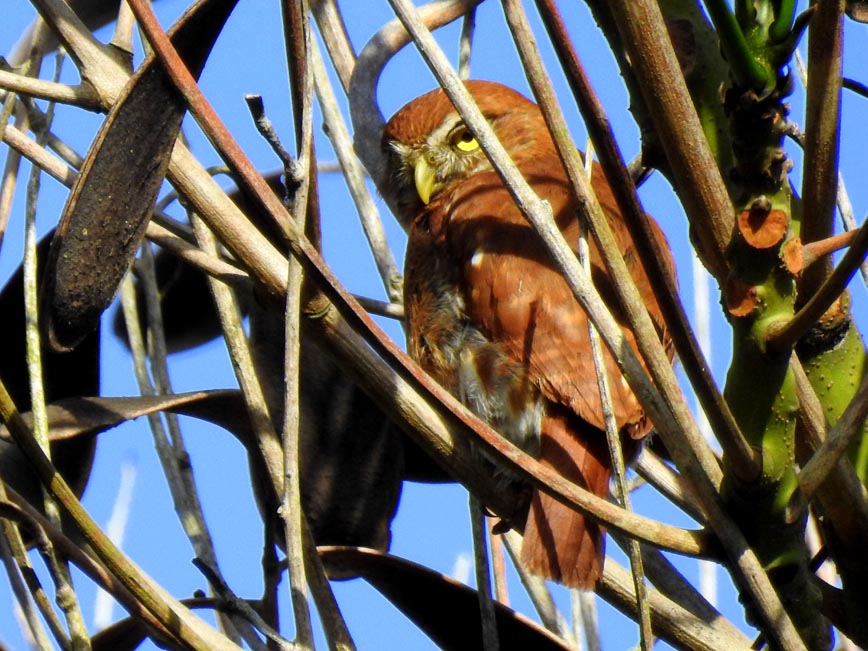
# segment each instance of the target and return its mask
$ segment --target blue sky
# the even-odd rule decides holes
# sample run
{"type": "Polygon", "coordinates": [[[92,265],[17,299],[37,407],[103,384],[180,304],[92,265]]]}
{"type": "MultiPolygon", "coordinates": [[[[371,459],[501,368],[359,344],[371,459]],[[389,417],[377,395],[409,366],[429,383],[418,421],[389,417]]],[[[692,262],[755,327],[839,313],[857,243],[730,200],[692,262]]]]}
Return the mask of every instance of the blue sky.
{"type": "MultiPolygon", "coordinates": [[[[206,585],[190,562],[193,553],[177,522],[144,420],[115,429],[101,437],[94,475],[84,501],[98,522],[107,521],[119,486],[121,463],[133,462],[138,470],[124,549],[138,564],[180,598],[206,585]]],[[[203,89],[256,164],[265,171],[279,165],[253,127],[242,96],[249,92],[263,95],[268,114],[288,146],[292,135],[280,21],[277,2],[252,1],[239,3],[202,76],[203,89]]],[[[239,595],[256,597],[261,593],[259,517],[253,504],[243,448],[225,431],[185,421],[187,441],[221,566],[229,582],[239,595]]],[[[393,552],[450,575],[470,547],[466,492],[458,486],[406,486],[393,528],[393,552]]],[[[327,175],[321,181],[325,257],[351,291],[382,299],[382,290],[340,175],[327,175]]],[[[358,580],[334,585],[337,595],[359,649],[431,649],[434,645],[370,587],[358,580]]],[[[565,12],[581,56],[608,110],[623,152],[628,159],[638,153],[638,134],[629,113],[626,93],[607,48],[581,3],[566,3],[565,12]]],[[[500,81],[528,91],[497,3],[487,2],[478,12],[472,76],[500,81]]],[[[692,314],[693,282],[684,214],[665,181],[657,174],[640,191],[647,210],[658,218],[675,250],[685,307],[692,314]]],[[[215,343],[171,358],[171,372],[175,391],[236,386],[223,346],[215,343]]],[[[436,84],[413,48],[407,47],[386,69],[378,94],[385,116],[436,84]]],[[[343,2],[352,41],[357,51],[392,14],[385,1],[343,2]]],[[[110,396],[136,393],[129,359],[109,334],[104,335],[103,392],[110,396]]],[[[55,127],[83,156],[101,117],[75,110],[60,109],[55,127]]],[[[6,0],[0,27],[0,52],[6,53],[35,12],[26,0],[6,0]]],[[[637,643],[637,627],[605,605],[601,610],[604,646],[609,649],[627,648],[637,643]]],[[[845,109],[844,161],[857,162],[866,150],[866,131],[857,125],[863,102],[849,97],[845,109]]],[[[0,278],[5,278],[20,261],[23,204],[19,196],[0,258],[0,278]]],[[[48,178],[37,216],[40,233],[49,229],[58,219],[67,192],[48,178]]],[[[537,33],[577,143],[583,147],[586,135],[539,28],[537,33]]],[[[10,613],[7,581],[0,581],[0,642],[15,650],[27,648],[10,613]]],[[[645,488],[635,498],[636,508],[645,515],[683,526],[689,522],[645,488]]],[[[722,384],[730,347],[727,326],[716,316],[712,326],[714,373],[722,384]]],[[[193,123],[187,128],[193,151],[209,166],[220,162],[193,123]]],[[[403,258],[404,235],[378,199],[394,252],[403,258]]],[[[165,27],[187,6],[186,0],[163,0],[155,6],[165,27]]],[[[849,61],[865,61],[864,41],[860,25],[847,40],[849,61]]],[[[722,587],[722,610],[743,628],[741,611],[730,588],[722,587]]],[[[868,191],[856,176],[849,186],[857,216],[864,214],[868,191]]],[[[458,28],[454,25],[437,33],[441,44],[455,61],[458,28]]],[[[93,610],[93,590],[86,579],[78,578],[88,623],[93,610]]],[[[509,578],[514,607],[531,612],[514,575],[509,578]]],[[[322,161],[334,160],[327,140],[318,130],[317,149],[322,161]]],[[[685,559],[675,559],[690,580],[696,577],[696,563],[685,559]]],[[[798,92],[793,102],[793,118],[801,123],[801,101],[798,92]]],[[[857,309],[864,315],[864,290],[856,287],[857,309]]],[[[400,341],[401,331],[394,323],[383,322],[390,334],[400,341]]],[[[711,287],[712,314],[716,313],[717,291],[711,287]]],[[[67,61],[65,79],[74,81],[73,67],[67,61]]],[[[566,594],[559,592],[559,601],[568,612],[566,594]]],[[[717,572],[723,584],[728,584],[724,571],[717,572]]]]}

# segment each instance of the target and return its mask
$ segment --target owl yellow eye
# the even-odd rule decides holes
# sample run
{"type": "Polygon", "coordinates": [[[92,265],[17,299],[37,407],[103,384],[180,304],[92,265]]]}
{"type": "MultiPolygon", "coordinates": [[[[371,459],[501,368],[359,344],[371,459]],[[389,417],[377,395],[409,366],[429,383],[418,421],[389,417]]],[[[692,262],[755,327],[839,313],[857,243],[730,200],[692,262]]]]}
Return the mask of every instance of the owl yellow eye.
{"type": "Polygon", "coordinates": [[[466,127],[462,127],[454,133],[452,137],[452,145],[461,151],[465,152],[469,152],[479,148],[479,145],[477,141],[470,131],[466,127]]]}

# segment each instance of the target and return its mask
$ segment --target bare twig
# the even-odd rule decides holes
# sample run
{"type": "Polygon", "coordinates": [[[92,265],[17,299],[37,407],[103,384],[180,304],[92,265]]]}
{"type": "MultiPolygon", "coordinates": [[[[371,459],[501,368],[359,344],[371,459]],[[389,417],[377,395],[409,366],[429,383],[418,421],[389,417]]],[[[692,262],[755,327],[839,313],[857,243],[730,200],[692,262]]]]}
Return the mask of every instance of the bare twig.
{"type": "MultiPolygon", "coordinates": [[[[802,245],[803,268],[808,267],[822,257],[830,255],[836,251],[846,248],[852,245],[860,233],[861,229],[857,227],[842,233],[827,238],[802,245]]],[[[864,258],[861,265],[865,264],[864,258]]]]}
{"type": "Polygon", "coordinates": [[[544,579],[528,572],[521,562],[521,553],[522,537],[516,531],[510,530],[501,536],[520,579],[544,626],[549,630],[561,637],[574,647],[576,647],[576,641],[570,628],[562,613],[558,610],[544,579]]]}
{"type": "MultiPolygon", "coordinates": [[[[599,335],[592,323],[588,323],[589,339],[597,380],[604,420],[608,446],[616,488],[615,498],[625,510],[632,510],[626,482],[626,468],[617,424],[599,335]]],[[[650,651],[653,647],[653,640],[641,552],[638,541],[631,539],[628,544],[628,554],[636,592],[639,615],[640,646],[643,651],[650,651]]],[[[590,254],[586,234],[583,229],[578,245],[578,257],[586,273],[590,274],[590,254]]],[[[587,155],[587,171],[590,179],[592,153],[589,148],[587,155]]]]}
{"type": "Polygon", "coordinates": [[[127,3],[121,2],[118,8],[118,13],[114,31],[110,43],[121,52],[125,53],[131,60],[133,53],[133,46],[132,42],[135,25],[135,20],[132,12],[127,3]]]}
{"type": "Polygon", "coordinates": [[[404,306],[400,303],[388,303],[374,299],[353,294],[354,297],[365,310],[372,314],[386,317],[398,320],[404,320],[404,306]]]}
{"type": "MultiPolygon", "coordinates": [[[[26,354],[34,437],[47,457],[51,459],[43,368],[41,337],[39,327],[36,216],[42,170],[33,166],[27,188],[27,198],[25,215],[24,290],[25,331],[26,354]]],[[[49,552],[46,556],[51,575],[56,585],[56,599],[64,614],[69,631],[71,647],[84,651],[90,649],[90,641],[77,595],[74,590],[68,564],[65,560],[49,552]]],[[[61,516],[59,507],[48,490],[44,490],[44,510],[52,524],[59,525],[61,516]]],[[[54,105],[50,103],[41,132],[37,133],[37,143],[40,144],[53,119],[54,105]]],[[[55,82],[59,79],[63,57],[57,56],[55,70],[55,82]]],[[[38,72],[41,62],[41,56],[33,56],[34,70],[38,72]]]]}
{"type": "MultiPolygon", "coordinates": [[[[304,173],[300,163],[295,160],[279,139],[271,121],[267,116],[261,95],[247,94],[244,98],[259,133],[264,138],[283,165],[285,176],[285,184],[288,188],[287,192],[292,195],[303,181],[304,173]]],[[[284,197],[285,201],[291,197],[284,197]]]]}
{"type": "MultiPolygon", "coordinates": [[[[806,88],[805,149],[802,194],[804,218],[801,228],[801,237],[806,243],[829,237],[833,231],[838,175],[841,94],[844,2],[818,3],[808,31],[808,53],[809,69],[806,88]]],[[[807,270],[801,279],[797,307],[813,297],[814,293],[826,279],[831,269],[831,260],[826,260],[823,264],[807,270]]]]}
{"type": "MultiPolygon", "coordinates": [[[[244,396],[251,424],[259,451],[269,475],[268,479],[276,495],[282,495],[285,475],[283,453],[279,436],[275,430],[268,408],[264,392],[256,372],[242,322],[242,318],[235,297],[230,288],[216,278],[209,278],[209,284],[215,303],[224,337],[238,382],[244,396]]],[[[191,220],[197,237],[204,252],[215,258],[218,253],[216,241],[212,233],[197,215],[193,215],[191,220]]]]}
{"type": "Polygon", "coordinates": [[[486,537],[485,514],[481,504],[471,493],[469,499],[469,514],[470,518],[474,552],[474,560],[476,583],[481,620],[483,651],[498,651],[500,645],[493,598],[491,588],[491,577],[486,537]]]}
{"type": "MultiPolygon", "coordinates": [[[[680,648],[691,649],[695,651],[748,651],[751,641],[734,627],[726,631],[711,626],[693,613],[680,606],[663,594],[653,589],[649,589],[649,603],[651,608],[654,631],[660,638],[680,648]]],[[[623,612],[635,617],[635,597],[629,572],[610,558],[606,563],[603,579],[599,593],[601,597],[623,612]]]]}
{"type": "Polygon", "coordinates": [[[699,500],[690,484],[683,477],[661,461],[659,457],[646,447],[638,458],[634,467],[638,474],[669,500],[673,504],[678,507],[699,523],[706,524],[707,516],[703,513],[699,500]]]}
{"type": "Polygon", "coordinates": [[[21,450],[29,460],[40,479],[71,516],[86,540],[90,544],[110,570],[148,611],[156,622],[171,622],[173,637],[183,641],[190,648],[199,651],[235,651],[240,649],[193,614],[158,584],[140,570],[123,554],[111,542],[99,528],[75,496],[73,492],[35,442],[32,434],[15,407],[4,384],[0,380],[0,414],[21,450]]]}
{"type": "MultiPolygon", "coordinates": [[[[300,354],[303,270],[298,260],[292,257],[289,261],[285,309],[284,415],[282,437],[284,452],[284,490],[281,496],[280,513],[284,522],[290,596],[296,631],[295,642],[302,651],[313,651],[314,644],[305,562],[305,549],[302,536],[305,519],[301,495],[300,472],[300,354]]],[[[311,176],[315,166],[312,129],[313,73],[308,61],[311,44],[308,4],[306,0],[282,3],[284,34],[289,75],[298,162],[302,175],[297,186],[286,199],[297,227],[306,233],[306,219],[319,219],[309,211],[315,200],[315,181],[311,176]]]]}
{"type": "Polygon", "coordinates": [[[323,628],[327,633],[327,639],[330,651],[356,651],[356,646],[345,621],[317,551],[309,526],[305,520],[303,524],[303,541],[307,566],[307,578],[323,628]]]}
{"type": "Polygon", "coordinates": [[[703,132],[657,3],[644,0],[613,0],[609,5],[631,62],[635,69],[635,76],[673,173],[676,188],[699,241],[702,260],[717,279],[723,279],[727,268],[723,255],[730,237],[735,213],[721,175],[703,132]]]}
{"type": "Polygon", "coordinates": [[[458,69],[459,77],[465,80],[470,79],[470,68],[472,49],[473,36],[475,28],[475,20],[476,12],[475,8],[467,12],[462,21],[462,28],[459,43],[459,60],[458,69]]]}
{"type": "MultiPolygon", "coordinates": [[[[142,395],[154,395],[171,392],[171,388],[167,385],[166,348],[159,297],[150,249],[147,243],[142,249],[140,281],[144,292],[147,308],[148,341],[152,344],[146,348],[138,307],[137,296],[131,279],[127,277],[121,286],[121,300],[128,338],[133,356],[135,375],[142,395]],[[149,358],[156,377],[153,385],[148,373],[148,362],[149,358]],[[149,356],[147,348],[152,349],[149,356]]],[[[216,565],[216,555],[204,516],[193,476],[188,454],[182,438],[176,415],[167,413],[168,435],[159,414],[149,414],[148,419],[158,457],[166,477],[174,505],[183,529],[198,556],[208,558],[216,565]]]]}
{"type": "Polygon", "coordinates": [[[8,125],[2,140],[16,151],[33,162],[38,167],[65,185],[71,186],[77,174],[38,143],[28,137],[13,125],[8,125]]]}
{"type": "Polygon", "coordinates": [[[510,604],[509,593],[507,585],[506,571],[503,538],[495,533],[495,520],[492,518],[486,518],[487,525],[488,539],[491,552],[492,564],[492,572],[494,583],[494,598],[501,603],[507,606],[510,604]]]}
{"type": "MultiPolygon", "coordinates": [[[[33,78],[0,69],[0,88],[13,93],[57,102],[89,110],[98,110],[101,106],[98,99],[89,86],[84,85],[72,86],[33,78]]],[[[4,94],[0,93],[0,98],[4,94]]]]}
{"type": "Polygon", "coordinates": [[[208,275],[228,285],[240,287],[249,285],[251,281],[245,271],[232,261],[219,256],[219,252],[215,249],[211,250],[204,250],[192,245],[186,240],[155,221],[150,221],[147,228],[146,236],[150,241],[171,252],[172,254],[204,272],[208,275]]]}
{"type": "MultiPolygon", "coordinates": [[[[47,650],[53,648],[39,616],[40,612],[47,623],[57,643],[65,650],[70,648],[70,643],[62,624],[51,606],[48,598],[31,564],[23,541],[18,523],[19,518],[3,518],[1,522],[3,535],[0,539],[0,551],[13,593],[23,613],[34,641],[40,650],[47,650]]],[[[5,503],[8,498],[4,482],[0,481],[0,502],[5,503]]],[[[29,528],[38,530],[38,526],[34,523],[29,528]]]]}
{"type": "Polygon", "coordinates": [[[348,92],[350,85],[350,81],[356,62],[356,56],[348,36],[346,26],[335,0],[312,0],[309,4],[341,84],[344,92],[348,92]]]}
{"type": "Polygon", "coordinates": [[[317,95],[324,119],[327,133],[337,156],[349,190],[357,210],[363,230],[390,301],[401,301],[403,297],[403,282],[400,270],[385,238],[385,230],[378,210],[365,184],[363,171],[353,151],[351,138],[338,108],[336,99],[324,67],[318,47],[315,43],[311,49],[311,64],[313,68],[317,95]]]}
{"type": "Polygon", "coordinates": [[[571,598],[573,609],[573,623],[576,639],[584,639],[586,651],[601,651],[601,645],[596,593],[577,590],[571,590],[571,598]],[[583,638],[580,638],[580,631],[583,638]]]}
{"type": "MultiPolygon", "coordinates": [[[[195,558],[192,562],[205,577],[222,603],[224,609],[230,612],[237,612],[271,641],[275,643],[279,651],[293,651],[297,647],[284,638],[267,624],[250,604],[246,601],[237,597],[222,577],[217,569],[213,567],[201,558],[195,558]]],[[[245,638],[253,648],[263,651],[266,647],[260,643],[258,637],[245,638]]]]}
{"type": "MultiPolygon", "coordinates": [[[[592,355],[602,410],[609,455],[615,482],[615,499],[626,510],[632,510],[626,482],[626,468],[618,426],[599,334],[593,324],[588,322],[589,342],[592,355]]],[[[645,588],[644,572],[639,544],[635,539],[628,542],[628,554],[636,592],[638,597],[640,645],[642,651],[650,651],[653,646],[653,638],[645,588]]],[[[529,26],[520,8],[511,2],[504,3],[514,38],[520,40],[529,33],[529,26]]],[[[590,250],[587,238],[587,223],[582,223],[577,249],[577,257],[585,272],[590,275],[591,271],[590,250]]],[[[587,147],[584,171],[590,182],[593,166],[593,144],[589,142],[587,147]]],[[[535,79],[535,84],[546,83],[547,79],[535,79]]],[[[583,619],[587,609],[581,608],[583,619]]]]}
{"type": "Polygon", "coordinates": [[[46,23],[50,25],[74,60],[83,80],[89,81],[97,92],[102,106],[112,106],[121,91],[126,80],[129,76],[129,72],[120,61],[109,54],[105,46],[99,43],[77,16],[63,0],[32,0],[46,23]]]}

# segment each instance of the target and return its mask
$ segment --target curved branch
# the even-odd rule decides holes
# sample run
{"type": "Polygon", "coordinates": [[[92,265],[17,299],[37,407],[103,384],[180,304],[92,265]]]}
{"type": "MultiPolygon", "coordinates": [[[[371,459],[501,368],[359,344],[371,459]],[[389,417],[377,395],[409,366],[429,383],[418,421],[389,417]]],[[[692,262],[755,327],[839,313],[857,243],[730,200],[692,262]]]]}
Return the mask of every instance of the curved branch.
{"type": "Polygon", "coordinates": [[[355,205],[364,233],[389,299],[393,302],[400,302],[403,297],[403,281],[400,269],[388,245],[385,234],[385,229],[379,212],[365,183],[363,170],[357,157],[353,155],[352,141],[338,107],[337,101],[327,75],[318,47],[315,42],[311,49],[311,63],[313,67],[316,91],[328,135],[337,156],[349,191],[355,205]]]}
{"type": "MultiPolygon", "coordinates": [[[[394,19],[378,31],[368,42],[359,55],[350,83],[349,98],[356,153],[365,165],[376,185],[380,187],[384,178],[386,164],[380,149],[380,141],[385,122],[377,102],[376,90],[383,67],[398,51],[411,41],[410,35],[398,19],[394,19]]],[[[437,0],[417,9],[420,20],[430,29],[436,29],[460,17],[479,4],[482,0],[437,0]]]]}
{"type": "Polygon", "coordinates": [[[352,74],[356,64],[356,55],[348,35],[346,25],[335,0],[311,0],[309,4],[327,50],[344,91],[348,92],[352,74]]]}

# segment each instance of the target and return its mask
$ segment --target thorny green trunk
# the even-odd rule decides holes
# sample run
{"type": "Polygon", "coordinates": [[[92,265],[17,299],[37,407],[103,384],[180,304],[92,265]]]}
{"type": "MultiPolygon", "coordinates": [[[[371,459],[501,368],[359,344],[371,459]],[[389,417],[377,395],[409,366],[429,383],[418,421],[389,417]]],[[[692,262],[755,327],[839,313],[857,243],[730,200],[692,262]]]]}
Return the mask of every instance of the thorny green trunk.
{"type": "MultiPolygon", "coordinates": [[[[831,647],[830,626],[820,613],[821,595],[813,583],[804,536],[808,505],[800,494],[795,468],[795,434],[799,403],[790,364],[792,350],[770,352],[766,344],[773,329],[792,319],[795,309],[798,269],[788,255],[798,243],[800,208],[790,189],[788,173],[791,166],[782,147],[788,107],[783,101],[790,92],[790,79],[784,71],[807,20],[794,14],[794,2],[736,1],[734,14],[724,1],[707,1],[729,70],[723,107],[727,115],[728,138],[719,136],[724,124],[720,113],[713,110],[721,94],[708,84],[691,83],[690,89],[731,194],[736,212],[736,223],[727,253],[729,276],[718,279],[733,332],[733,356],[723,393],[747,442],[760,453],[761,463],[758,476],[752,470],[733,466],[724,449],[725,474],[723,492],[733,514],[770,576],[809,649],[825,649],[831,647]]],[[[712,72],[720,65],[706,38],[682,63],[687,79],[693,65],[712,72]]],[[[677,2],[663,2],[671,26],[680,18],[677,2]]],[[[688,17],[696,34],[707,28],[704,20],[688,17]]]]}

